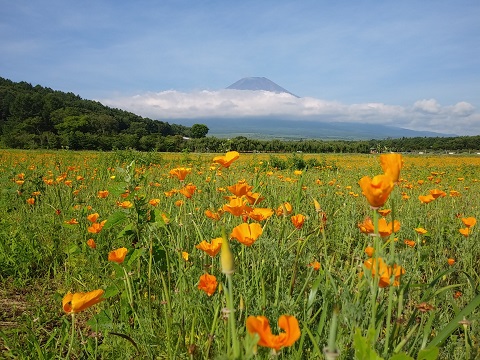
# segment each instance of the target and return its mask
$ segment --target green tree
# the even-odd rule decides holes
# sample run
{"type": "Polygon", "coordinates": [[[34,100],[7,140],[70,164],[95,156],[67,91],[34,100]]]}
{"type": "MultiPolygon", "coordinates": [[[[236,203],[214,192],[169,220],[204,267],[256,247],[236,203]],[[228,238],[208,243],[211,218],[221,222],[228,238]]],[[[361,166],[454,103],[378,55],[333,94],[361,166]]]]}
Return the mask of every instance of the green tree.
{"type": "Polygon", "coordinates": [[[201,138],[206,137],[207,133],[208,133],[209,129],[206,125],[202,124],[193,124],[191,128],[191,137],[194,138],[201,138]]]}

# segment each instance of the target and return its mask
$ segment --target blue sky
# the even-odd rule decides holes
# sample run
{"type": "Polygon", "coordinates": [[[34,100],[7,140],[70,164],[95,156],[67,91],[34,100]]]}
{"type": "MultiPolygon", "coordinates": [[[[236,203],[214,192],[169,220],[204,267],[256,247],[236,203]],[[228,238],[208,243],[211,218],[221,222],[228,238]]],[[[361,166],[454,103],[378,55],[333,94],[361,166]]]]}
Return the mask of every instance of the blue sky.
{"type": "Polygon", "coordinates": [[[181,117],[205,116],[278,115],[293,119],[305,117],[312,120],[355,121],[390,124],[415,129],[471,135],[480,134],[480,6],[479,0],[336,1],[200,1],[142,1],[0,0],[0,76],[15,81],[23,81],[73,93],[139,114],[172,122],[181,117]],[[265,76],[302,98],[297,99],[268,94],[222,90],[242,77],[265,76]]]}

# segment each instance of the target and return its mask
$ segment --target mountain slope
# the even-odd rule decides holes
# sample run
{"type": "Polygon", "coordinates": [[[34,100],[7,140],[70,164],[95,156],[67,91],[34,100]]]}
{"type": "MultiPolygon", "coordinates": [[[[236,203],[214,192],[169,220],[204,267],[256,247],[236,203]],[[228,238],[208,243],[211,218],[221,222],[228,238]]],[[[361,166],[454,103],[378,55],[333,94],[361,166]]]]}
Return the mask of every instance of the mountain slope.
{"type": "Polygon", "coordinates": [[[298,97],[294,94],[283,88],[272,81],[264,77],[247,77],[239,80],[226,88],[227,89],[241,90],[264,91],[268,91],[276,93],[287,93],[293,96],[298,97]]]}

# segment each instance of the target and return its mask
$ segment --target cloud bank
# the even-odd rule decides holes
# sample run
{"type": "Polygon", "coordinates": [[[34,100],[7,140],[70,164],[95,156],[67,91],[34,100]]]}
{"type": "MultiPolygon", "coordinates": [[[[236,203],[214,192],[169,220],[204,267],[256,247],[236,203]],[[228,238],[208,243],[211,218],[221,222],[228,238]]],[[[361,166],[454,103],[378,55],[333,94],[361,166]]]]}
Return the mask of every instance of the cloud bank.
{"type": "Polygon", "coordinates": [[[226,90],[210,91],[181,92],[173,90],[145,93],[132,96],[122,96],[99,100],[105,105],[129,111],[142,116],[174,123],[176,119],[200,119],[211,118],[272,117],[278,117],[283,119],[338,122],[351,122],[390,125],[413,130],[432,131],[441,133],[463,135],[480,135],[480,115],[470,103],[461,102],[451,105],[441,105],[434,99],[422,99],[409,106],[390,105],[382,103],[374,103],[346,104],[339,102],[308,97],[298,98],[286,93],[276,93],[264,91],[226,90]]]}

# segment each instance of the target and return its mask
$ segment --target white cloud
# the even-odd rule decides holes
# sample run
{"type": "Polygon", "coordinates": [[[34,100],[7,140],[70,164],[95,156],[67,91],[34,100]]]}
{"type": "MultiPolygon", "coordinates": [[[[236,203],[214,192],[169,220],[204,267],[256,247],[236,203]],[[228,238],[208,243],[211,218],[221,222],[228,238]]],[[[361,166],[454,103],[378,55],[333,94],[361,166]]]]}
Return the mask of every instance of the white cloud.
{"type": "Polygon", "coordinates": [[[480,134],[480,116],[472,105],[466,102],[462,102],[449,106],[443,106],[434,99],[425,99],[417,101],[410,107],[377,103],[346,104],[336,101],[323,100],[310,97],[298,98],[285,93],[278,94],[264,91],[230,90],[185,92],[169,90],[155,93],[146,93],[128,97],[116,97],[100,100],[105,105],[122,109],[147,117],[175,123],[176,119],[232,118],[245,117],[279,116],[283,119],[340,122],[354,122],[390,125],[415,130],[421,130],[462,135],[473,135],[480,134]]]}

